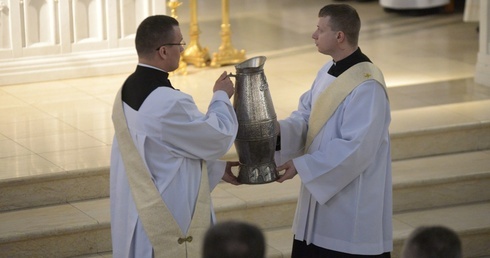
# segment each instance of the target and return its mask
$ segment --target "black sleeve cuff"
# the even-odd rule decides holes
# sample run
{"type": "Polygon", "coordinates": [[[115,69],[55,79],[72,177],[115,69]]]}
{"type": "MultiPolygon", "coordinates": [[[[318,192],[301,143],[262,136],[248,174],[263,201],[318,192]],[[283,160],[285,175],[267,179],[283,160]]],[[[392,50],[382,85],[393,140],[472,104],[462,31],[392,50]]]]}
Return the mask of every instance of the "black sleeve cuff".
{"type": "Polygon", "coordinates": [[[279,151],[281,150],[281,138],[279,134],[276,139],[276,149],[274,150],[279,151]]]}

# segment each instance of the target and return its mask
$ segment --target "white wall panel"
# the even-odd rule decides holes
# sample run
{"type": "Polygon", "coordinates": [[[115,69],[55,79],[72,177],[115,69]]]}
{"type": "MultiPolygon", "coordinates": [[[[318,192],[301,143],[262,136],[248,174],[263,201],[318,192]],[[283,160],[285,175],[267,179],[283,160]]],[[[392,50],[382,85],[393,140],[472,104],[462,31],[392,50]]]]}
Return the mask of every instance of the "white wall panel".
{"type": "Polygon", "coordinates": [[[149,15],[166,13],[166,0],[0,0],[0,85],[16,83],[99,75],[112,74],[134,69],[136,58],[134,48],[134,37],[138,24],[149,15]]]}

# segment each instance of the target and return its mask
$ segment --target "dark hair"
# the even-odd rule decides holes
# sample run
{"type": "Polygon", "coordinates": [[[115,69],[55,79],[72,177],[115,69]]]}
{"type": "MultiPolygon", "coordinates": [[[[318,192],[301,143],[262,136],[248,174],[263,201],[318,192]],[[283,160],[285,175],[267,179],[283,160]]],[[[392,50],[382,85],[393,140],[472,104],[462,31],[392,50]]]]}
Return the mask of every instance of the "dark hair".
{"type": "Polygon", "coordinates": [[[361,24],[360,18],[357,12],[352,6],[345,4],[330,4],[323,7],[319,12],[318,17],[330,17],[330,25],[333,31],[340,31],[344,32],[349,43],[354,46],[357,46],[358,44],[359,35],[361,24]]]}
{"type": "Polygon", "coordinates": [[[403,258],[462,258],[462,246],[458,235],[452,230],[443,226],[432,226],[430,227],[420,227],[414,230],[406,241],[402,253],[403,258]]]}
{"type": "Polygon", "coordinates": [[[265,239],[263,233],[257,226],[243,222],[233,221],[228,221],[226,222],[219,223],[213,226],[206,232],[203,247],[203,258],[265,258],[265,239]]]}
{"type": "Polygon", "coordinates": [[[169,16],[163,15],[153,15],[155,16],[150,16],[143,20],[138,27],[135,38],[135,45],[138,56],[144,56],[150,54],[155,51],[156,48],[165,43],[171,42],[174,38],[174,26],[179,26],[178,21],[174,18],[169,16]]]}

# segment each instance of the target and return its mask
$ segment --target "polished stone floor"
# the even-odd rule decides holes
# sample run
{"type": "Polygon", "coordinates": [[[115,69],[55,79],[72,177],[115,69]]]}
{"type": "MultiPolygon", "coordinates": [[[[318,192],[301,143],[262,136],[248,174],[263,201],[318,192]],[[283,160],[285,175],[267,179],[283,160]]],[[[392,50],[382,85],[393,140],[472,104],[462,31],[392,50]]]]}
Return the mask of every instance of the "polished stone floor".
{"type": "MultiPolygon", "coordinates": [[[[113,97],[128,74],[84,78],[83,78],[6,86],[0,87],[0,179],[16,178],[79,169],[107,167],[113,134],[111,119],[113,97]]],[[[490,88],[475,84],[473,80],[478,49],[477,23],[463,23],[461,10],[422,16],[409,16],[384,11],[376,1],[364,3],[346,1],[357,8],[363,22],[360,41],[361,48],[384,72],[388,86],[393,110],[398,110],[455,103],[463,103],[490,99],[490,88]]],[[[310,36],[316,28],[317,12],[323,5],[333,1],[305,0],[249,0],[245,1],[230,1],[230,17],[233,46],[238,49],[245,49],[247,57],[263,55],[268,58],[264,67],[278,117],[283,118],[295,109],[299,96],[309,88],[318,70],[330,57],[319,54],[310,36]]],[[[189,65],[187,75],[172,75],[171,80],[177,88],[193,95],[198,106],[205,110],[211,94],[214,81],[223,71],[234,72],[234,66],[198,68],[189,65]]],[[[220,44],[221,8],[219,4],[199,1],[200,44],[212,53],[217,51],[220,44]]],[[[178,11],[184,36],[189,43],[189,10],[184,4],[178,11]]]]}

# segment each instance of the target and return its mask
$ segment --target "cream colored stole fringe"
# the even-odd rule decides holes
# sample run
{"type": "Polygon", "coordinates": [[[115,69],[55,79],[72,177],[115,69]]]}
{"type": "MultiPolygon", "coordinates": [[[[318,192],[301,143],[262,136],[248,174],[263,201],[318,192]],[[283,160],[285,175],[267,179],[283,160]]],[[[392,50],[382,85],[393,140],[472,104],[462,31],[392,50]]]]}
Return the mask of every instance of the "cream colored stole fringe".
{"type": "Polygon", "coordinates": [[[328,121],[337,108],[354,89],[364,81],[373,79],[379,82],[383,87],[388,97],[384,78],[380,70],[376,66],[369,62],[362,62],[353,66],[343,73],[330,84],[320,95],[314,104],[311,111],[305,147],[305,153],[307,152],[313,140],[327,121],[328,121]]]}
{"type": "Polygon", "coordinates": [[[112,117],[114,125],[116,137],[118,142],[133,198],[137,208],[140,220],[141,220],[146,233],[153,247],[155,257],[178,258],[182,257],[195,258],[201,257],[201,252],[202,244],[205,232],[211,224],[210,195],[206,164],[203,164],[203,169],[201,182],[195,209],[189,230],[187,235],[183,234],[173,216],[164,202],[150,176],[150,173],[138,152],[130,135],[123,109],[123,105],[121,97],[121,88],[117,94],[114,104],[112,117]]]}

